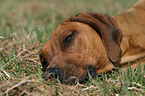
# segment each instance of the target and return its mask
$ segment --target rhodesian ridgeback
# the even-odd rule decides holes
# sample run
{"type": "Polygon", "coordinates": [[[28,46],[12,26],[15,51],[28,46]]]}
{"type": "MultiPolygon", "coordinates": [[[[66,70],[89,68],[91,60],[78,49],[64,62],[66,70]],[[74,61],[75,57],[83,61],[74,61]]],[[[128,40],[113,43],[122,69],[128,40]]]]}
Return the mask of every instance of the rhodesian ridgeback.
{"type": "Polygon", "coordinates": [[[97,74],[105,72],[110,70],[116,67],[121,68],[128,65],[129,61],[132,67],[136,67],[140,60],[143,66],[145,62],[144,56],[145,58],[145,0],[139,0],[133,7],[126,11],[120,14],[113,16],[109,16],[105,14],[92,12],[90,13],[80,13],[73,17],[60,24],[53,33],[51,37],[44,45],[40,52],[40,58],[42,65],[44,73],[44,79],[50,79],[50,77],[56,78],[66,83],[73,82],[77,80],[80,82],[84,82],[88,77],[88,72],[93,78],[97,74]]]}

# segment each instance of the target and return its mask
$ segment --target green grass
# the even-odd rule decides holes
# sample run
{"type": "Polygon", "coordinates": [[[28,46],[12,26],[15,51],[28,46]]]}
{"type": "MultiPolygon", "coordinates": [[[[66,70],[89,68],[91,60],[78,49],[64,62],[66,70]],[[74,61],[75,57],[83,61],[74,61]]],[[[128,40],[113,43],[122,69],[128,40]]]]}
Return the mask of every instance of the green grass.
{"type": "Polygon", "coordinates": [[[41,77],[41,66],[38,55],[40,49],[43,45],[50,37],[55,28],[62,22],[70,17],[75,15],[80,12],[97,12],[106,13],[112,16],[125,10],[131,7],[137,0],[78,0],[1,0],[0,3],[1,8],[0,9],[0,95],[31,95],[35,96],[35,95],[39,96],[44,95],[61,95],[65,96],[69,95],[74,96],[74,95],[81,96],[89,96],[87,95],[94,96],[98,95],[105,96],[115,95],[118,96],[141,96],[145,95],[145,66],[142,67],[138,66],[134,71],[129,68],[120,72],[116,71],[112,71],[112,73],[100,74],[94,79],[90,79],[90,81],[84,84],[71,85],[71,86],[60,84],[61,83],[45,82],[41,77]]]}

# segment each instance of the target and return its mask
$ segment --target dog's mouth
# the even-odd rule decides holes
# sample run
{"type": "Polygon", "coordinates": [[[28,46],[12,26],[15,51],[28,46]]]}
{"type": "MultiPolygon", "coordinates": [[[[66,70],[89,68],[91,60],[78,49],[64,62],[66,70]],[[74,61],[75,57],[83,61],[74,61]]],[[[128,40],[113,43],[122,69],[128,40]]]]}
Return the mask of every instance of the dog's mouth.
{"type": "MultiPolygon", "coordinates": [[[[59,80],[61,83],[66,84],[77,84],[79,82],[80,83],[84,83],[89,80],[90,77],[93,78],[97,75],[96,70],[93,66],[87,66],[84,70],[83,74],[78,76],[73,74],[73,75],[70,74],[74,72],[70,72],[70,69],[69,72],[66,68],[63,72],[61,69],[57,68],[50,68],[45,72],[43,76],[44,80],[47,80],[45,81],[50,80],[56,81],[55,82],[59,80]]],[[[77,69],[74,73],[77,72],[79,73],[77,69]]]]}

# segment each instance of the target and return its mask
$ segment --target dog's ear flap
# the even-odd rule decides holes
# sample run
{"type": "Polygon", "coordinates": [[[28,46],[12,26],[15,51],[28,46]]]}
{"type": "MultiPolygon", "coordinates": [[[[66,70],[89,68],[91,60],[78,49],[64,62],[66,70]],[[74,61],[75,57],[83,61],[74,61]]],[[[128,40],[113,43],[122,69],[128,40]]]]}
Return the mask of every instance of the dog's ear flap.
{"type": "Polygon", "coordinates": [[[120,64],[121,55],[121,51],[120,44],[122,36],[121,30],[119,30],[119,29],[113,18],[105,14],[98,13],[94,13],[95,12],[91,13],[81,13],[70,19],[69,20],[69,21],[74,22],[79,22],[87,24],[93,28],[100,36],[100,38],[101,38],[104,45],[107,51],[107,53],[109,60],[116,66],[119,62],[120,64]]]}

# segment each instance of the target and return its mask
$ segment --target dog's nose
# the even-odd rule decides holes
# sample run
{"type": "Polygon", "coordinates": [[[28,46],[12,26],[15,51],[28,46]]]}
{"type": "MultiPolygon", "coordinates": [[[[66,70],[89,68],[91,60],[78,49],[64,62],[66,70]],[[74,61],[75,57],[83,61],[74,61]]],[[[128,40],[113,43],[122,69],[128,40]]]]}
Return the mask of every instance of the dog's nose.
{"type": "Polygon", "coordinates": [[[48,69],[44,74],[44,78],[47,80],[48,79],[59,79],[60,81],[61,77],[61,73],[60,69],[56,68],[52,68],[48,69]]]}
{"type": "Polygon", "coordinates": [[[48,74],[49,74],[50,78],[54,78],[59,79],[59,75],[60,71],[58,68],[51,68],[47,70],[48,74]]]}

